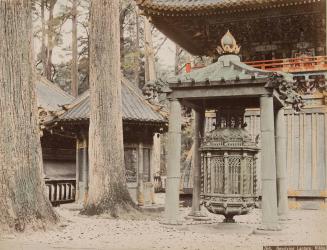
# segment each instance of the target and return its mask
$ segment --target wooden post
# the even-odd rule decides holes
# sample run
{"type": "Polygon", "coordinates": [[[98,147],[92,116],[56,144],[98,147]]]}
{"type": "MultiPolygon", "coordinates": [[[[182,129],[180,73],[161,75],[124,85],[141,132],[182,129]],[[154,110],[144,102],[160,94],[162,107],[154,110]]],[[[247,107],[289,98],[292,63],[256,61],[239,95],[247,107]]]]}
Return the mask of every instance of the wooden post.
{"type": "Polygon", "coordinates": [[[273,97],[269,96],[260,96],[261,122],[262,153],[261,155],[262,159],[261,163],[262,171],[262,226],[258,229],[265,230],[279,230],[277,211],[277,199],[276,192],[277,194],[276,181],[275,139],[274,130],[274,116],[273,101],[273,97]]]}
{"type": "Polygon", "coordinates": [[[80,167],[79,150],[79,140],[80,139],[76,138],[76,156],[75,167],[76,171],[75,180],[75,188],[76,186],[75,193],[75,201],[78,201],[79,199],[79,187],[80,177],[79,179],[80,172],[79,165],[80,167]]]}
{"type": "Polygon", "coordinates": [[[276,129],[276,154],[277,176],[277,194],[278,214],[280,219],[286,219],[288,211],[288,202],[287,187],[286,164],[287,164],[286,157],[286,127],[284,115],[284,109],[282,108],[277,111],[275,119],[276,129]]]}
{"type": "Polygon", "coordinates": [[[82,162],[83,175],[82,180],[84,184],[83,196],[81,198],[84,202],[84,204],[87,200],[88,196],[88,189],[89,175],[88,156],[87,135],[83,134],[83,139],[82,160],[83,164],[82,162]]]}
{"type": "Polygon", "coordinates": [[[169,121],[168,144],[168,153],[167,176],[166,196],[165,207],[165,218],[163,223],[173,225],[181,224],[179,220],[179,203],[180,181],[180,171],[181,149],[181,106],[178,100],[174,99],[175,100],[170,100],[170,112],[169,121]]]}
{"type": "Polygon", "coordinates": [[[144,197],[143,174],[143,166],[144,162],[143,153],[143,144],[141,141],[138,146],[138,169],[137,188],[137,201],[139,206],[143,206],[144,204],[144,197]]]}

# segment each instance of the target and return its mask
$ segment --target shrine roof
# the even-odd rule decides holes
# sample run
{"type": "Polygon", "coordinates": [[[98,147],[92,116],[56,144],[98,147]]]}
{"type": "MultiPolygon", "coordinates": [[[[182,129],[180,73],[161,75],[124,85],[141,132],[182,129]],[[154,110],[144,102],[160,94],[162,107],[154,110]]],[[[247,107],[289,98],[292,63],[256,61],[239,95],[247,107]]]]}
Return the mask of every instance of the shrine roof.
{"type": "MultiPolygon", "coordinates": [[[[192,84],[197,87],[201,86],[205,86],[205,84],[214,83],[216,85],[224,85],[229,84],[232,82],[235,84],[240,84],[243,82],[249,83],[253,80],[258,80],[262,79],[262,82],[268,79],[272,72],[258,69],[247,65],[241,62],[239,56],[235,55],[224,55],[219,57],[218,61],[206,67],[199,69],[193,71],[189,73],[185,73],[181,75],[170,78],[167,81],[171,87],[176,87],[185,84],[192,84]]],[[[280,72],[283,76],[287,78],[292,79],[291,75],[280,72]]]]}
{"type": "Polygon", "coordinates": [[[41,108],[51,111],[55,111],[60,109],[60,106],[65,105],[70,103],[74,100],[73,96],[67,93],[55,84],[40,76],[36,76],[36,94],[38,107],[41,108]]]}
{"type": "MultiPolygon", "coordinates": [[[[141,92],[126,79],[122,79],[122,111],[123,121],[128,122],[142,122],[161,123],[165,123],[166,121],[163,115],[160,113],[161,107],[149,103],[144,97],[141,92]]],[[[56,120],[63,121],[77,121],[88,120],[90,115],[90,92],[86,91],[69,105],[67,107],[68,110],[56,120]]]]}
{"type": "Polygon", "coordinates": [[[175,13],[191,15],[199,15],[200,12],[205,15],[210,14],[215,14],[222,10],[237,10],[237,11],[250,9],[252,10],[258,8],[275,8],[287,6],[292,5],[296,5],[309,2],[305,0],[287,0],[289,1],[281,0],[135,0],[141,9],[154,15],[165,15],[165,13],[175,13]]]}

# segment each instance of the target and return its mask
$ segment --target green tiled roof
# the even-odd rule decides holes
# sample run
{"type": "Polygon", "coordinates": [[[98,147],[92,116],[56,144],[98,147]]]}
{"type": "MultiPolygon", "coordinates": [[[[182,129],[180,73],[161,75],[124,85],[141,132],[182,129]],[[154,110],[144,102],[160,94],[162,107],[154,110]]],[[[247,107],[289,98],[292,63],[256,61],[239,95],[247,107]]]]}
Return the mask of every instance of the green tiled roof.
{"type": "MultiPolygon", "coordinates": [[[[223,82],[233,81],[250,80],[254,78],[258,80],[259,79],[267,79],[271,73],[270,71],[261,70],[247,65],[241,62],[239,57],[236,55],[224,55],[219,58],[217,62],[203,68],[195,70],[189,73],[184,74],[170,78],[167,82],[171,84],[182,83],[197,83],[214,82],[218,82],[225,83],[223,82]]],[[[284,75],[284,77],[291,79],[292,77],[291,75],[280,73],[284,75]]]]}
{"type": "Polygon", "coordinates": [[[67,93],[55,84],[40,76],[36,76],[36,94],[38,107],[47,110],[52,111],[56,111],[61,109],[61,107],[59,106],[65,105],[71,103],[74,99],[74,97],[67,93]]]}
{"type": "MultiPolygon", "coordinates": [[[[128,122],[140,122],[161,123],[163,124],[167,122],[164,117],[159,113],[159,108],[151,104],[145,99],[140,91],[130,83],[127,79],[122,79],[122,111],[123,121],[128,122]]],[[[73,101],[70,105],[67,106],[67,111],[60,116],[57,120],[60,121],[79,121],[88,120],[90,115],[90,92],[86,90],[86,92],[73,101]]]]}

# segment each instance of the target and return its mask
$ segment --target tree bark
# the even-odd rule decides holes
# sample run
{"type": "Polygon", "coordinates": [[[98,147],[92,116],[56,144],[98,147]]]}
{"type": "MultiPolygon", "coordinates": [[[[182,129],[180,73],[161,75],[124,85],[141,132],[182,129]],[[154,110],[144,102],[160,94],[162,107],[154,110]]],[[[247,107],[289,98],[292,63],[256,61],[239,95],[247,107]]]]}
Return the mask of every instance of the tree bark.
{"type": "Polygon", "coordinates": [[[42,38],[41,43],[42,43],[41,48],[41,53],[42,67],[44,73],[46,68],[47,62],[47,56],[46,39],[46,29],[45,16],[45,12],[46,0],[41,0],[41,24],[42,26],[41,30],[42,34],[42,38]]]}
{"type": "Polygon", "coordinates": [[[175,57],[175,75],[179,75],[180,73],[179,69],[180,65],[180,58],[181,50],[180,46],[176,44],[175,57]]]}
{"type": "Polygon", "coordinates": [[[126,14],[126,10],[124,9],[120,9],[119,19],[120,27],[119,25],[120,31],[120,48],[121,64],[124,64],[125,56],[124,45],[125,41],[124,36],[124,25],[126,14]]]}
{"type": "Polygon", "coordinates": [[[144,17],[144,29],[145,49],[145,55],[146,59],[145,68],[145,82],[152,81],[156,79],[155,59],[154,54],[153,44],[152,37],[151,29],[151,25],[148,20],[147,17],[144,17]]]}
{"type": "Polygon", "coordinates": [[[32,34],[31,1],[11,0],[0,0],[0,115],[0,125],[1,129],[0,140],[0,231],[12,230],[23,231],[28,227],[36,228],[40,226],[44,227],[45,223],[56,222],[57,218],[44,192],[45,186],[43,178],[43,171],[41,151],[39,131],[37,123],[37,110],[32,68],[33,63],[32,52],[32,34]]]}
{"type": "Polygon", "coordinates": [[[140,29],[139,18],[139,14],[136,6],[135,16],[136,32],[135,51],[135,61],[134,76],[135,86],[139,87],[140,82],[139,78],[140,78],[140,41],[140,29]]]}
{"type": "Polygon", "coordinates": [[[89,215],[96,214],[107,213],[116,218],[120,214],[131,210],[135,206],[129,194],[126,183],[123,153],[122,105],[121,90],[120,53],[119,0],[95,0],[91,2],[90,35],[90,96],[91,110],[89,134],[89,161],[90,165],[89,178],[89,191],[84,212],[89,215]]]}
{"type": "Polygon", "coordinates": [[[58,0],[50,0],[49,7],[48,29],[47,36],[47,40],[48,44],[47,47],[47,58],[45,72],[45,77],[50,81],[52,81],[53,76],[52,71],[53,64],[52,63],[52,55],[54,44],[54,12],[54,8],[57,1],[58,0]]]}
{"type": "Polygon", "coordinates": [[[78,97],[78,59],[77,30],[77,0],[73,0],[72,5],[72,56],[71,75],[72,80],[71,83],[71,92],[74,97],[78,97]]]}

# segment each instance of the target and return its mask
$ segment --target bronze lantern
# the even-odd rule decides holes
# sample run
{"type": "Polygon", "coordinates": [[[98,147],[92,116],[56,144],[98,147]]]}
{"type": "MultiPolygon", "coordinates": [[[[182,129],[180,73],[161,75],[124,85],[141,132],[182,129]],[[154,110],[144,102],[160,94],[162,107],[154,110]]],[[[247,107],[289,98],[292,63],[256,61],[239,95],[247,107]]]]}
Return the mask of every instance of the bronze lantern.
{"type": "Polygon", "coordinates": [[[219,108],[216,113],[216,118],[215,129],[206,134],[202,141],[200,150],[202,155],[201,170],[201,196],[205,207],[211,212],[216,214],[220,214],[225,216],[224,222],[236,222],[233,218],[236,215],[240,215],[247,214],[256,204],[258,197],[257,195],[256,156],[259,150],[257,142],[253,140],[245,128],[244,118],[245,108],[233,107],[219,108]]]}

